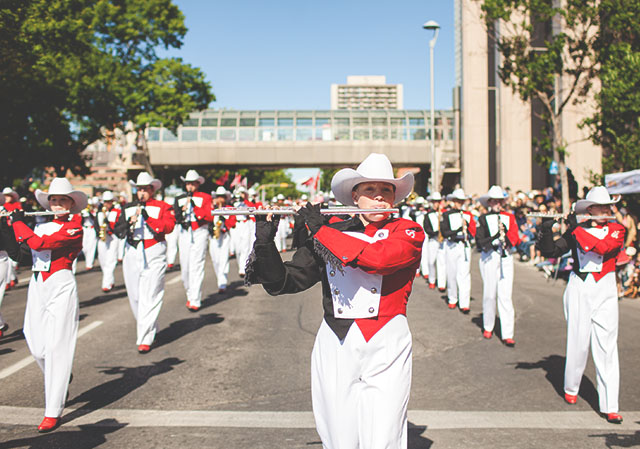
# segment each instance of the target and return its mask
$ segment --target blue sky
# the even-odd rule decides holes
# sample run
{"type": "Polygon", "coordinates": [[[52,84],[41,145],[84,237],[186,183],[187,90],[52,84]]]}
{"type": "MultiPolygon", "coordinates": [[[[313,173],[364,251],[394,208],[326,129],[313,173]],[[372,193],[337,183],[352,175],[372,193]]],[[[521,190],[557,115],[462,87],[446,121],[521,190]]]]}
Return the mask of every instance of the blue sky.
{"type": "Polygon", "coordinates": [[[345,83],[348,75],[385,75],[388,83],[404,85],[404,109],[427,109],[429,104],[428,73],[428,43],[433,33],[422,29],[422,23],[434,19],[441,27],[435,50],[435,108],[451,109],[454,66],[453,0],[399,0],[394,2],[375,0],[328,0],[321,2],[282,0],[263,1],[255,0],[208,1],[204,0],[174,0],[185,15],[188,30],[183,47],[162,54],[180,57],[186,62],[203,69],[217,99],[210,107],[237,109],[330,109],[330,84],[345,83]]]}

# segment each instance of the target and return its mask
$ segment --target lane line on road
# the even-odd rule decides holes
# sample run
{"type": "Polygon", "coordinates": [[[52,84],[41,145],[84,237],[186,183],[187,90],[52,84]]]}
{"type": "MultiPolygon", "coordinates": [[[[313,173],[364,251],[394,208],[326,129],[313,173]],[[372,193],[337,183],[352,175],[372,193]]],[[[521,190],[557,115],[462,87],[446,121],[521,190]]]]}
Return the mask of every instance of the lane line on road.
{"type": "Polygon", "coordinates": [[[177,283],[180,282],[182,276],[178,275],[167,281],[166,282],[165,284],[168,285],[172,285],[177,283]]]}
{"type": "MultiPolygon", "coordinates": [[[[104,409],[88,411],[83,409],[81,416],[66,422],[63,414],[63,426],[71,427],[83,425],[105,427],[186,427],[269,428],[307,429],[316,428],[312,412],[252,411],[188,411],[121,409],[104,409]]],[[[611,424],[592,411],[571,411],[567,412],[555,411],[544,412],[492,411],[453,411],[409,410],[408,419],[412,426],[425,426],[427,430],[478,429],[552,429],[575,430],[583,429],[594,430],[640,430],[640,411],[622,411],[625,421],[620,425],[611,424]]],[[[32,425],[41,418],[42,409],[38,408],[0,406],[0,425],[32,425]]],[[[65,416],[72,413],[77,409],[65,409],[65,416]]]]}
{"type": "MultiPolygon", "coordinates": [[[[35,359],[31,356],[26,357],[10,366],[1,370],[0,371],[0,379],[3,379],[13,374],[31,364],[35,362],[35,359]]],[[[103,321],[94,321],[78,331],[78,339],[87,333],[103,324],[103,321]]]]}

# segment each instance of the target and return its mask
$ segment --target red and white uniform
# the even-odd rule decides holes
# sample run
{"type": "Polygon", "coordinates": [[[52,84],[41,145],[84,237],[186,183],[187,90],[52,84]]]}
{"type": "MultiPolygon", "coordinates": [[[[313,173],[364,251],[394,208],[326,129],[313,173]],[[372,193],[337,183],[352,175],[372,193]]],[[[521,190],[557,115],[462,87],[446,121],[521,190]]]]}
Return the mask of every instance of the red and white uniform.
{"type": "MultiPolygon", "coordinates": [[[[231,245],[232,249],[235,254],[238,267],[238,271],[241,276],[245,276],[245,268],[255,237],[255,218],[250,216],[242,215],[238,215],[236,225],[232,228],[231,233],[232,242],[231,245]]],[[[254,203],[248,200],[243,200],[234,205],[238,208],[245,208],[258,207],[260,203],[254,203]]]]}
{"type": "Polygon", "coordinates": [[[455,209],[451,209],[442,214],[441,231],[446,240],[445,249],[448,300],[449,304],[458,304],[460,309],[470,309],[470,298],[471,282],[470,271],[471,253],[469,241],[476,234],[476,223],[471,213],[467,211],[462,211],[455,209]],[[467,223],[463,227],[463,220],[467,223]]]}
{"type": "Polygon", "coordinates": [[[122,236],[124,231],[127,237],[123,262],[123,269],[125,284],[132,311],[137,322],[137,345],[152,345],[157,329],[157,321],[163,300],[164,290],[164,280],[166,269],[166,250],[165,235],[173,230],[175,223],[175,219],[172,207],[163,201],[151,199],[144,205],[137,203],[130,203],[125,206],[116,227],[116,233],[122,236]],[[135,216],[139,207],[147,212],[148,218],[140,214],[134,225],[130,226],[128,222],[131,217],[135,216]]]}
{"type": "Polygon", "coordinates": [[[22,222],[15,222],[13,226],[17,241],[26,243],[31,248],[33,263],[32,269],[34,273],[29,284],[23,331],[29,348],[36,361],[44,373],[45,395],[45,417],[59,417],[64,407],[72,366],[78,330],[78,300],[76,282],[71,270],[72,264],[82,248],[83,231],[77,222],[55,219],[51,222],[38,224],[33,231],[22,222]]]}
{"type": "Polygon", "coordinates": [[[89,269],[93,268],[96,256],[98,237],[97,238],[96,220],[93,208],[90,210],[84,209],[81,213],[82,221],[81,221],[83,229],[83,246],[82,251],[85,258],[85,268],[89,269]]]}
{"type": "Polygon", "coordinates": [[[115,279],[114,273],[117,264],[118,254],[118,239],[114,234],[113,230],[120,216],[121,211],[113,206],[112,209],[104,212],[100,209],[96,215],[96,221],[99,228],[106,222],[107,224],[105,241],[98,239],[97,247],[98,257],[103,275],[101,288],[109,290],[114,287],[115,279]]]}
{"type": "Polygon", "coordinates": [[[218,221],[221,221],[220,229],[221,233],[218,239],[212,234],[209,240],[209,253],[213,266],[219,290],[223,290],[227,288],[228,280],[231,237],[231,233],[235,227],[237,222],[237,216],[231,215],[213,216],[213,226],[215,227],[218,221]]]}
{"type": "Polygon", "coordinates": [[[180,196],[175,199],[174,210],[180,209],[183,217],[179,231],[178,242],[182,279],[188,301],[191,305],[199,308],[201,304],[207,246],[209,238],[208,226],[212,219],[211,213],[212,203],[211,195],[203,192],[195,191],[192,196],[180,196]],[[186,211],[182,208],[186,207],[186,211]]]}
{"type": "Polygon", "coordinates": [[[499,213],[489,213],[481,216],[478,222],[476,237],[476,242],[481,252],[479,263],[480,272],[483,280],[483,327],[485,331],[493,332],[495,324],[496,308],[500,318],[502,339],[513,339],[514,335],[515,315],[512,299],[514,272],[513,250],[520,242],[516,220],[513,214],[503,211],[499,213]],[[500,222],[504,228],[504,241],[501,241],[500,232],[500,222]]]}

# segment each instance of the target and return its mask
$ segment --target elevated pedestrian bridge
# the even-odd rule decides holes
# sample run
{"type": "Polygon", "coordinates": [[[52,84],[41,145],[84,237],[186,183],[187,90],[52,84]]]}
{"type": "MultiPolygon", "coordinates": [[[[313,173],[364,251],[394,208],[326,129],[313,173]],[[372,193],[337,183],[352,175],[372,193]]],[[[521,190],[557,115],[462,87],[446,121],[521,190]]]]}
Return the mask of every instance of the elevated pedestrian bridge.
{"type": "MultiPolygon", "coordinates": [[[[163,127],[150,127],[145,131],[151,165],[158,167],[236,166],[262,168],[291,167],[332,167],[356,165],[371,152],[385,153],[396,166],[426,167],[431,164],[429,111],[420,110],[302,110],[292,111],[266,110],[258,111],[207,110],[195,113],[174,133],[163,127]]],[[[441,173],[459,173],[458,139],[453,111],[435,111],[435,144],[441,173]]]]}

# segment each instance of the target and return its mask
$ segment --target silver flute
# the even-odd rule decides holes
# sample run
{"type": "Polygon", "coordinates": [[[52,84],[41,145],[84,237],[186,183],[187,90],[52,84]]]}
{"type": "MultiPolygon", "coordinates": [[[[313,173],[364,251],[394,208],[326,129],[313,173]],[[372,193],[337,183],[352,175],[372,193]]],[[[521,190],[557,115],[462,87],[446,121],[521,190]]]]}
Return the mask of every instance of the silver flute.
{"type": "MultiPolygon", "coordinates": [[[[68,214],[71,212],[66,210],[61,210],[63,211],[45,211],[25,212],[24,215],[27,216],[40,216],[63,215],[68,214]]],[[[0,212],[0,217],[9,217],[11,216],[11,212],[5,212],[7,211],[3,212],[0,212]]]]}
{"type": "MultiPolygon", "coordinates": [[[[586,214],[580,214],[575,216],[577,220],[616,220],[616,216],[606,215],[600,215],[598,216],[586,214]]],[[[556,214],[534,213],[529,213],[525,216],[535,218],[547,218],[557,220],[567,219],[564,214],[554,213],[556,214]]]]}
{"type": "MultiPolygon", "coordinates": [[[[293,208],[271,209],[260,209],[251,207],[246,209],[240,208],[218,209],[212,210],[212,215],[266,215],[270,214],[279,215],[294,215],[298,212],[293,208]]],[[[395,208],[381,209],[365,209],[346,207],[333,207],[335,208],[320,209],[320,213],[324,215],[353,215],[360,214],[383,213],[399,213],[399,209],[395,208]]]]}

